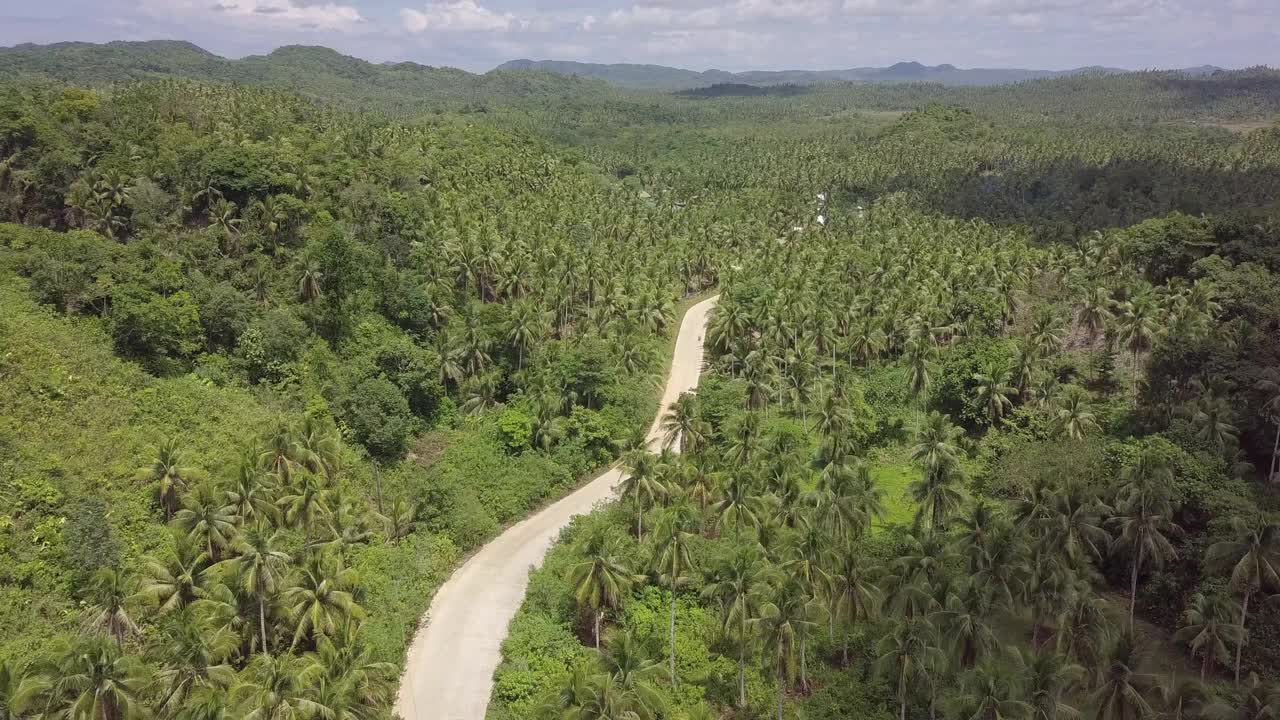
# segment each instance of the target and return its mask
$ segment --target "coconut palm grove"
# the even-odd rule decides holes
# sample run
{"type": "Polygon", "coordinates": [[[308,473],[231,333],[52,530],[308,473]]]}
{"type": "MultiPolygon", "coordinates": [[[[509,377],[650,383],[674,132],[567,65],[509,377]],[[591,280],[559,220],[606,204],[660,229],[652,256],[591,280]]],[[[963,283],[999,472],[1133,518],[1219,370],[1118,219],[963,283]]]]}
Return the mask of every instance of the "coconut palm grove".
{"type": "Polygon", "coordinates": [[[644,90],[528,69],[475,74],[409,64],[373,65],[321,48],[293,47],[248,60],[211,62],[179,42],[15,47],[0,54],[0,720],[390,720],[409,647],[442,583],[487,541],[616,464],[625,470],[615,500],[573,520],[532,575],[494,673],[487,720],[1275,720],[1280,710],[1280,71],[1094,72],[985,86],[849,82],[644,90]],[[701,382],[658,416],[664,448],[646,448],[685,309],[718,295],[707,325],[701,382]]]}

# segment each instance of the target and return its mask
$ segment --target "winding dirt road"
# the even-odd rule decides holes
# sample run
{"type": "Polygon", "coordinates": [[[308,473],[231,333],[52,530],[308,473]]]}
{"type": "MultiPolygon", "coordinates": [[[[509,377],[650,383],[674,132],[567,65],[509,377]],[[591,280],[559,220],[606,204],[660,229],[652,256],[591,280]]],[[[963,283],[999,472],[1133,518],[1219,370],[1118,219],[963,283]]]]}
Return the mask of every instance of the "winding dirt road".
{"type": "MultiPolygon", "coordinates": [[[[539,565],[562,529],[576,515],[588,513],[600,503],[612,499],[623,474],[616,467],[605,472],[575,492],[520,522],[483,547],[453,574],[434,597],[425,626],[421,626],[409,650],[395,709],[404,720],[483,720],[492,689],[494,673],[500,661],[500,646],[526,592],[530,569],[539,565]]],[[[708,315],[718,298],[714,297],[692,306],[682,319],[671,368],[658,413],[648,435],[649,448],[656,451],[662,443],[659,419],[682,393],[697,387],[703,359],[703,339],[708,315]]]]}

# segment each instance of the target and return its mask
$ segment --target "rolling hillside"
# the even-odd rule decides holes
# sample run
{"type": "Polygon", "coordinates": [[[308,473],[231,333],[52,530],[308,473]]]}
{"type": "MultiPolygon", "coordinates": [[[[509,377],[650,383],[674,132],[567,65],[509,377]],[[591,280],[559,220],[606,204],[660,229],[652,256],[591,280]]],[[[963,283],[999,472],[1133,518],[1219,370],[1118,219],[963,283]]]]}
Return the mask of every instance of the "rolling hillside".
{"type": "Polygon", "coordinates": [[[538,61],[521,59],[503,63],[495,71],[538,70],[552,73],[604,80],[617,86],[638,89],[683,90],[717,84],[732,83],[750,85],[804,84],[822,82],[900,83],[915,82],[930,82],[953,86],[994,85],[1037,79],[1094,73],[1125,72],[1116,68],[1088,67],[1060,71],[982,68],[958,68],[949,64],[929,66],[916,62],[900,62],[888,67],[865,67],[835,70],[797,70],[730,72],[712,69],[702,72],[656,65],[579,63],[562,61],[538,61]]]}

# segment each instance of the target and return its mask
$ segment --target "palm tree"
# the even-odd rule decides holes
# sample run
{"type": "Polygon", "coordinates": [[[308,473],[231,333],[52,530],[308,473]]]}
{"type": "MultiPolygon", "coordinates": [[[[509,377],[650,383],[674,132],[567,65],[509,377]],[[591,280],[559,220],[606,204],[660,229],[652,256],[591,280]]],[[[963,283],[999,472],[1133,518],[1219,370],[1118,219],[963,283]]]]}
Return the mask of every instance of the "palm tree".
{"type": "Polygon", "coordinates": [[[118,646],[122,646],[125,637],[141,632],[128,613],[125,606],[133,592],[135,584],[132,577],[127,576],[119,567],[104,567],[96,571],[89,584],[89,615],[86,619],[86,627],[103,632],[114,638],[118,646]]]}
{"type": "Polygon", "coordinates": [[[758,631],[765,649],[764,660],[775,669],[778,678],[777,719],[782,720],[785,694],[794,672],[798,639],[812,629],[810,598],[806,590],[793,580],[784,578],[780,585],[770,593],[769,599],[760,601],[757,617],[753,618],[750,624],[758,631]]]}
{"type": "Polygon", "coordinates": [[[230,546],[236,533],[235,516],[231,514],[223,503],[223,497],[211,483],[205,482],[196,486],[191,494],[184,500],[182,509],[178,511],[174,518],[174,525],[190,537],[202,543],[210,560],[214,562],[218,561],[223,551],[230,546]]]}
{"type": "Polygon", "coordinates": [[[261,648],[264,655],[270,652],[266,628],[266,604],[274,596],[282,582],[291,557],[277,548],[282,540],[280,532],[270,532],[267,528],[256,526],[248,529],[238,537],[237,548],[238,556],[222,562],[218,566],[227,567],[235,572],[241,589],[255,598],[258,608],[261,648]]]}
{"type": "Polygon", "coordinates": [[[899,720],[905,720],[908,700],[908,684],[928,677],[933,668],[944,666],[945,658],[935,645],[937,634],[934,625],[922,616],[898,619],[891,629],[877,644],[875,667],[877,674],[894,684],[896,698],[899,704],[899,720]]]}
{"type": "Polygon", "coordinates": [[[1102,515],[1110,510],[1083,482],[1069,481],[1054,494],[1048,513],[1040,525],[1044,533],[1073,560],[1082,563],[1085,559],[1100,560],[1110,551],[1112,538],[1103,526],[1102,515]]]}
{"type": "Polygon", "coordinates": [[[726,459],[735,470],[746,470],[746,466],[754,459],[760,445],[762,414],[754,411],[749,411],[739,416],[730,429],[730,445],[726,454],[726,459]]]}
{"type": "Polygon", "coordinates": [[[1064,653],[1091,674],[1101,666],[1101,658],[1112,641],[1113,627],[1107,601],[1096,594],[1090,586],[1086,585],[1078,591],[1071,594],[1063,604],[1055,623],[1057,628],[1056,641],[1058,651],[1064,653]]]}
{"type": "Polygon", "coordinates": [[[1019,690],[1016,676],[1012,676],[1003,665],[990,661],[965,672],[961,679],[959,693],[950,700],[955,716],[967,720],[1011,720],[1024,718],[1032,713],[1031,704],[1015,698],[1019,690]]]}
{"type": "Polygon", "coordinates": [[[740,708],[746,706],[745,667],[748,648],[748,624],[756,609],[756,601],[762,589],[765,573],[760,555],[756,548],[743,544],[736,547],[733,555],[726,559],[714,569],[702,591],[703,595],[717,600],[722,610],[722,628],[727,634],[735,625],[738,632],[738,704],[740,708]]]}
{"type": "Polygon", "coordinates": [[[315,260],[309,259],[302,262],[298,283],[299,298],[305,303],[312,303],[321,297],[326,279],[321,265],[315,260]]]}
{"type": "Polygon", "coordinates": [[[1280,712],[1280,692],[1273,686],[1263,683],[1256,673],[1251,673],[1243,686],[1244,692],[1240,703],[1236,708],[1234,715],[1235,720],[1273,720],[1280,712]]]}
{"type": "Polygon", "coordinates": [[[375,517],[383,522],[387,541],[393,544],[411,534],[413,530],[413,524],[418,516],[418,507],[404,498],[397,498],[391,507],[390,511],[386,516],[379,515],[375,517]]]}
{"type": "Polygon", "coordinates": [[[998,426],[1006,414],[1012,410],[1011,397],[1018,394],[1018,389],[1012,385],[1011,373],[1002,365],[993,362],[986,365],[981,372],[973,374],[972,379],[976,383],[975,392],[978,403],[983,407],[985,415],[992,426],[998,426]]]}
{"type": "Polygon", "coordinates": [[[303,551],[310,552],[312,548],[312,540],[315,527],[321,515],[327,510],[323,498],[323,487],[314,475],[306,475],[299,486],[294,492],[280,497],[277,502],[283,514],[283,519],[288,526],[303,529],[305,538],[303,551]]]}
{"type": "Polygon", "coordinates": [[[1095,720],[1140,720],[1151,717],[1154,712],[1145,694],[1157,684],[1153,677],[1138,670],[1143,661],[1143,657],[1131,632],[1124,632],[1113,641],[1104,658],[1099,680],[1090,696],[1090,704],[1096,708],[1095,720]]]}
{"type": "Polygon", "coordinates": [[[1069,385],[1061,390],[1053,417],[1053,427],[1055,431],[1075,440],[1083,439],[1090,431],[1097,430],[1098,426],[1094,415],[1089,408],[1087,391],[1077,385],[1069,385]]]}
{"type": "Polygon", "coordinates": [[[352,713],[355,718],[372,720],[374,709],[388,706],[393,699],[394,686],[390,682],[396,676],[392,664],[373,660],[371,648],[362,639],[359,623],[349,620],[341,623],[334,635],[318,637],[316,650],[305,655],[305,665],[302,672],[318,690],[317,694],[327,697],[331,703],[341,702],[355,707],[352,713]]]}
{"type": "Polygon", "coordinates": [[[1200,676],[1202,682],[1217,661],[1230,661],[1228,642],[1240,646],[1245,638],[1244,627],[1234,622],[1236,613],[1225,597],[1215,594],[1195,593],[1184,613],[1184,624],[1174,636],[1176,640],[1186,643],[1191,649],[1193,656],[1199,654],[1202,658],[1200,676]]]}
{"type": "MultiPolygon", "coordinates": [[[[584,669],[579,669],[571,676],[569,686],[559,691],[543,708],[547,717],[571,718],[575,720],[654,720],[662,706],[651,707],[635,692],[622,687],[617,676],[610,673],[592,673],[584,669]]],[[[652,700],[661,704],[661,696],[653,696],[652,700]]]]}
{"type": "Polygon", "coordinates": [[[1087,290],[1083,301],[1076,315],[1076,320],[1088,332],[1090,340],[1094,341],[1113,319],[1112,307],[1113,302],[1110,292],[1107,288],[1095,286],[1087,290]]]}
{"type": "Polygon", "coordinates": [[[562,718],[576,718],[580,716],[585,705],[590,701],[592,693],[592,684],[597,681],[600,675],[594,668],[580,662],[573,667],[564,682],[553,687],[541,700],[536,717],[551,720],[558,720],[562,718]]]}
{"type": "Polygon", "coordinates": [[[276,475],[280,482],[287,486],[291,483],[295,469],[299,466],[298,459],[301,452],[293,430],[282,416],[276,420],[267,436],[266,446],[260,454],[260,461],[267,471],[276,475]]]}
{"type": "Polygon", "coordinates": [[[879,588],[872,579],[876,570],[869,562],[867,557],[851,547],[838,554],[836,562],[829,577],[832,608],[832,613],[842,624],[842,662],[846,667],[849,663],[849,633],[861,621],[869,621],[875,617],[881,600],[879,588]]]}
{"type": "Polygon", "coordinates": [[[651,720],[663,709],[664,703],[661,692],[655,687],[652,681],[661,671],[661,662],[648,656],[643,645],[630,634],[616,629],[606,634],[604,651],[600,657],[602,669],[614,679],[619,688],[630,697],[632,709],[641,720],[651,720]]]}
{"type": "Polygon", "coordinates": [[[578,605],[591,609],[593,624],[593,637],[596,649],[600,648],[601,626],[606,610],[619,608],[636,578],[625,566],[619,554],[618,539],[602,528],[597,528],[583,543],[579,552],[584,559],[571,568],[569,578],[578,605]]]}
{"type": "Polygon", "coordinates": [[[25,714],[35,703],[39,697],[50,689],[51,684],[47,679],[28,672],[28,668],[17,664],[16,661],[0,660],[0,720],[15,720],[25,714]]]}
{"type": "MultiPolygon", "coordinates": [[[[1260,518],[1250,521],[1240,518],[1232,518],[1233,539],[1219,541],[1210,546],[1205,557],[1205,564],[1212,572],[1229,573],[1229,588],[1242,596],[1240,622],[1241,629],[1247,628],[1249,603],[1251,596],[1267,587],[1280,586],[1280,525],[1272,524],[1260,518]]],[[[1243,632],[1237,645],[1235,679],[1238,685],[1240,680],[1240,663],[1242,647],[1247,638],[1247,632],[1243,632]]]]}
{"type": "Polygon", "coordinates": [[[627,454],[622,461],[627,471],[617,489],[618,494],[631,497],[636,507],[636,531],[638,539],[643,537],[643,516],[646,509],[667,494],[667,488],[659,481],[656,461],[646,450],[638,449],[627,454]]]}
{"type": "Polygon", "coordinates": [[[246,672],[247,678],[239,687],[237,692],[245,709],[244,720],[290,720],[315,717],[324,718],[332,714],[329,708],[310,698],[311,694],[304,681],[301,659],[290,655],[276,656],[264,653],[255,657],[246,672]]]}
{"type": "MultiPolygon", "coordinates": [[[[812,616],[824,609],[820,600],[830,591],[830,576],[826,569],[831,563],[832,553],[828,550],[829,536],[815,524],[802,519],[796,533],[789,537],[785,546],[788,558],[781,565],[779,569],[788,579],[798,583],[809,596],[812,616]]],[[[800,659],[800,684],[802,689],[808,691],[808,642],[810,635],[810,626],[806,625],[797,631],[800,659]]],[[[834,615],[828,614],[830,638],[834,639],[834,615]]]]}
{"type": "Polygon", "coordinates": [[[911,450],[911,459],[925,468],[934,468],[957,463],[960,451],[958,443],[964,431],[951,423],[950,418],[935,411],[929,414],[919,432],[916,443],[911,450]]]}
{"type": "Polygon", "coordinates": [[[1139,354],[1150,350],[1159,332],[1159,310],[1150,292],[1138,291],[1131,299],[1120,304],[1120,313],[1118,333],[1118,339],[1131,352],[1133,360],[1133,382],[1132,389],[1134,402],[1136,403],[1139,371],[1139,354]]]}
{"type": "Polygon", "coordinates": [[[962,584],[959,592],[949,594],[942,609],[933,613],[931,619],[939,631],[940,636],[949,639],[954,659],[953,666],[961,670],[972,670],[999,645],[995,635],[987,621],[991,609],[990,592],[976,581],[970,580],[962,584]]]}
{"type": "Polygon", "coordinates": [[[1034,348],[1028,343],[1021,343],[1018,348],[1013,364],[1012,377],[1014,387],[1018,390],[1018,394],[1023,397],[1031,397],[1031,391],[1039,370],[1041,359],[1034,348]]]}
{"type": "Polygon", "coordinates": [[[229,661],[238,650],[238,638],[226,627],[214,627],[207,617],[189,608],[177,610],[168,626],[162,651],[163,662],[155,677],[155,685],[163,691],[158,707],[170,714],[185,706],[191,695],[201,688],[229,688],[235,677],[235,672],[229,661]]]}
{"type": "Polygon", "coordinates": [[[1061,654],[1050,649],[1043,649],[1033,654],[1024,654],[1022,661],[1024,689],[1030,710],[1028,716],[1030,720],[1074,720],[1080,716],[1080,711],[1067,703],[1064,697],[1078,686],[1084,675],[1084,668],[1072,662],[1061,654]]]}
{"type": "Polygon", "coordinates": [[[356,572],[342,566],[340,558],[331,556],[327,552],[312,556],[300,573],[296,583],[284,591],[289,613],[296,625],[290,648],[291,652],[303,637],[309,634],[314,639],[323,636],[333,636],[347,620],[364,618],[364,611],[355,601],[350,590],[358,586],[356,572]]]}
{"type": "Polygon", "coordinates": [[[964,494],[961,488],[960,473],[956,466],[948,464],[925,469],[920,479],[914,481],[908,486],[908,490],[917,506],[913,525],[917,528],[921,527],[925,518],[929,518],[929,526],[931,533],[945,531],[947,518],[959,510],[964,503],[964,494]]]}
{"type": "Polygon", "coordinates": [[[706,439],[704,423],[699,419],[699,408],[696,397],[692,392],[685,392],[678,397],[667,413],[663,415],[660,426],[664,433],[665,446],[677,448],[684,451],[696,451],[706,439]]]}
{"type": "Polygon", "coordinates": [[[341,444],[337,428],[329,417],[307,414],[294,436],[299,463],[312,473],[322,474],[332,483],[341,468],[341,444]]]}
{"type": "Polygon", "coordinates": [[[1265,399],[1262,406],[1262,412],[1264,417],[1269,419],[1276,426],[1276,430],[1269,468],[1266,478],[1273,482],[1280,482],[1280,454],[1280,381],[1269,379],[1265,379],[1258,382],[1255,387],[1259,392],[1264,393],[1265,399]]]}
{"type": "Polygon", "coordinates": [[[931,358],[936,351],[936,347],[931,343],[920,341],[913,341],[907,347],[904,354],[907,361],[908,385],[911,396],[918,407],[922,407],[924,397],[927,393],[931,382],[931,358]]]}
{"type": "Polygon", "coordinates": [[[517,369],[523,369],[523,358],[525,353],[534,348],[537,343],[548,334],[549,318],[531,301],[520,301],[513,306],[507,324],[506,339],[517,350],[518,362],[517,369]]]}
{"type": "Polygon", "coordinates": [[[676,471],[676,478],[679,488],[687,498],[697,503],[701,512],[705,515],[710,504],[717,498],[721,480],[720,474],[712,471],[713,464],[704,456],[699,456],[693,459],[682,461],[676,471]]]}
{"type": "Polygon", "coordinates": [[[1131,558],[1131,599],[1129,611],[1129,625],[1133,626],[1137,587],[1139,574],[1148,562],[1160,568],[1166,560],[1175,556],[1176,552],[1167,536],[1180,530],[1160,509],[1145,502],[1135,502],[1122,509],[1119,514],[1108,521],[1118,528],[1118,536],[1114,548],[1128,553],[1131,558]]]}
{"type": "Polygon", "coordinates": [[[1057,318],[1049,308],[1045,308],[1038,315],[1033,324],[1029,338],[1031,346],[1039,357],[1048,357],[1061,350],[1064,344],[1063,332],[1057,318]]]}
{"type": "Polygon", "coordinates": [[[1157,690],[1160,709],[1159,717],[1163,720],[1227,720],[1231,715],[1231,709],[1215,697],[1202,681],[1171,673],[1170,677],[1157,685],[1157,690]]]}
{"type": "Polygon", "coordinates": [[[1226,400],[1207,393],[1192,405],[1191,422],[1196,437],[1220,453],[1225,453],[1228,448],[1234,448],[1238,441],[1238,429],[1232,421],[1233,413],[1226,400]]]}
{"type": "Polygon", "coordinates": [[[759,527],[762,521],[763,498],[755,492],[753,479],[744,471],[730,473],[726,481],[721,499],[711,508],[717,517],[716,524],[717,529],[722,529],[726,525],[733,525],[736,534],[740,534],[744,523],[754,527],[759,527]]]}
{"type": "Polygon", "coordinates": [[[677,684],[675,661],[676,643],[676,592],[691,580],[689,573],[693,568],[693,560],[690,551],[690,543],[695,535],[689,529],[696,527],[697,519],[696,511],[682,502],[664,510],[655,531],[653,551],[650,568],[658,577],[661,584],[667,587],[670,592],[670,621],[669,625],[670,647],[670,671],[672,686],[677,684]]]}
{"type": "Polygon", "coordinates": [[[102,635],[87,635],[68,640],[62,639],[54,642],[47,671],[51,687],[51,704],[62,709],[62,715],[73,720],[122,720],[145,717],[145,709],[141,702],[145,681],[141,668],[133,657],[123,655],[117,643],[102,635]]]}
{"type": "Polygon", "coordinates": [[[251,449],[241,456],[232,487],[224,492],[226,503],[225,512],[235,517],[238,524],[242,526],[251,523],[274,522],[276,517],[276,507],[271,496],[274,489],[267,474],[262,468],[257,451],[251,449]]]}
{"type": "Polygon", "coordinates": [[[184,459],[181,447],[174,436],[162,440],[157,449],[156,456],[149,466],[139,471],[138,476],[140,480],[155,483],[158,502],[164,510],[167,518],[171,518],[178,508],[190,482],[197,477],[197,472],[184,464],[184,459]]]}
{"type": "Polygon", "coordinates": [[[1117,495],[1115,504],[1120,507],[1144,505],[1166,514],[1170,514],[1169,497],[1169,488],[1174,478],[1173,469],[1167,456],[1154,446],[1143,449],[1135,462],[1122,469],[1121,474],[1122,484],[1117,495]]]}

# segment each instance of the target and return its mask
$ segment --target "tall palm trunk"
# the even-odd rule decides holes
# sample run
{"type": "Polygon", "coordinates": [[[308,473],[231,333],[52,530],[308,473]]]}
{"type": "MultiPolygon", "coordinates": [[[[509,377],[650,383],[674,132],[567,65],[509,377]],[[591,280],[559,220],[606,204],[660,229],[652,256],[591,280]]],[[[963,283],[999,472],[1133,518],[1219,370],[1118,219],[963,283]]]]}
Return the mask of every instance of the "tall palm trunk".
{"type": "Polygon", "coordinates": [[[1137,401],[1138,387],[1138,352],[1135,348],[1133,352],[1133,366],[1132,370],[1133,374],[1132,381],[1132,395],[1135,405],[1137,401]]]}
{"type": "Polygon", "coordinates": [[[1143,560],[1144,552],[1144,546],[1139,542],[1137,558],[1133,565],[1131,577],[1131,600],[1129,612],[1129,626],[1131,631],[1134,626],[1134,617],[1136,605],[1136,592],[1139,570],[1143,560]]]}
{"type": "Polygon", "coordinates": [[[674,688],[678,683],[676,675],[675,654],[676,650],[675,643],[676,599],[674,586],[673,589],[670,610],[669,632],[670,642],[670,669],[671,681],[674,688]]]}
{"type": "Polygon", "coordinates": [[[745,675],[746,645],[747,627],[745,607],[741,607],[740,637],[739,660],[738,674],[739,696],[738,704],[740,708],[746,707],[745,675]]]}
{"type": "MultiPolygon", "coordinates": [[[[1240,682],[1241,660],[1241,656],[1243,645],[1247,638],[1247,629],[1241,636],[1241,638],[1237,645],[1235,664],[1235,682],[1238,686],[1240,682]]],[[[1241,629],[1245,630],[1246,626],[1249,602],[1252,590],[1246,589],[1242,604],[1241,629]]]]}
{"type": "Polygon", "coordinates": [[[779,684],[777,708],[777,720],[783,720],[784,699],[786,687],[785,668],[780,664],[779,669],[779,684]]]}
{"type": "Polygon", "coordinates": [[[1271,461],[1270,472],[1268,479],[1273,482],[1280,482],[1280,476],[1277,475],[1277,471],[1280,470],[1280,418],[1276,419],[1277,429],[1273,446],[1273,452],[1271,461]]]}
{"type": "Polygon", "coordinates": [[[600,642],[600,629],[602,620],[604,613],[602,609],[596,612],[594,619],[594,644],[597,651],[599,650],[600,642]]]}
{"type": "Polygon", "coordinates": [[[801,673],[801,690],[807,692],[808,688],[807,675],[807,639],[802,636],[800,643],[801,665],[800,669],[801,673]]]}
{"type": "Polygon", "coordinates": [[[907,705],[906,696],[906,665],[904,664],[901,671],[898,694],[899,695],[900,707],[899,720],[906,720],[906,709],[907,705]]]}
{"type": "Polygon", "coordinates": [[[269,654],[269,650],[265,626],[265,602],[263,597],[260,593],[259,598],[259,613],[260,631],[262,642],[263,655],[269,654]]]}
{"type": "Polygon", "coordinates": [[[641,503],[639,486],[637,485],[635,496],[635,500],[637,507],[637,540],[643,539],[642,538],[643,507],[641,503]]]}

